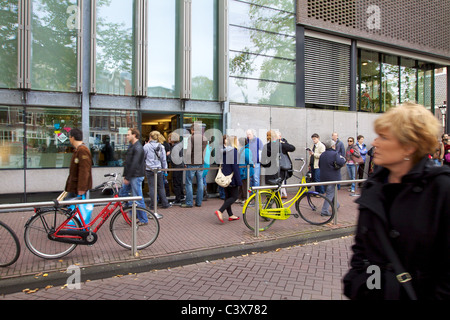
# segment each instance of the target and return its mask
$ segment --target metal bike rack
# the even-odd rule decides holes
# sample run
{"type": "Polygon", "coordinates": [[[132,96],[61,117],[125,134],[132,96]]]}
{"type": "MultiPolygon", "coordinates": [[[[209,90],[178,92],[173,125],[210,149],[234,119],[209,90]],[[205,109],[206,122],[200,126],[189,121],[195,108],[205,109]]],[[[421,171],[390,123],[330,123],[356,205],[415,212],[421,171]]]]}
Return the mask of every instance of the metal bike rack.
{"type": "Polygon", "coordinates": [[[65,206],[83,204],[107,204],[111,202],[115,202],[122,201],[124,202],[133,201],[132,210],[132,256],[135,257],[137,256],[137,237],[136,232],[137,228],[136,219],[136,201],[141,200],[141,197],[134,196],[130,197],[106,198],[96,199],[76,200],[60,201],[54,200],[56,201],[39,202],[29,203],[0,205],[0,213],[11,212],[11,210],[20,209],[25,209],[23,211],[33,210],[37,207],[50,207],[65,206]]]}

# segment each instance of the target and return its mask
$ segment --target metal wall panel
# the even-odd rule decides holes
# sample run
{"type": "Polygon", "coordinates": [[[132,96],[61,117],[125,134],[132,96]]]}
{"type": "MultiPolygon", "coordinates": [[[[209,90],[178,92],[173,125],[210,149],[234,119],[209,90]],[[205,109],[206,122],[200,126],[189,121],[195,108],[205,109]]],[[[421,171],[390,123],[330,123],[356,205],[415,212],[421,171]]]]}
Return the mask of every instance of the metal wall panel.
{"type": "Polygon", "coordinates": [[[374,0],[370,1],[362,0],[297,0],[297,23],[318,30],[326,30],[358,39],[363,39],[396,46],[446,58],[450,60],[450,0],[374,0]]]}

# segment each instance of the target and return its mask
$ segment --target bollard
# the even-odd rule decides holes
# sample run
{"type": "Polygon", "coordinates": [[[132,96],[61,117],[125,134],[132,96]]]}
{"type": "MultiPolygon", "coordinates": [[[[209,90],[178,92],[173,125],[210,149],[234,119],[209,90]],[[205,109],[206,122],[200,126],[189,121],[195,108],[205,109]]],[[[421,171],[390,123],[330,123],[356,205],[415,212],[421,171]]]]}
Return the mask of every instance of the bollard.
{"type": "Polygon", "coordinates": [[[255,218],[255,237],[259,237],[259,198],[260,194],[258,189],[256,192],[255,211],[256,209],[255,218]]]}
{"type": "Polygon", "coordinates": [[[334,187],[335,188],[333,202],[333,209],[335,210],[334,225],[337,225],[337,220],[338,210],[337,206],[338,202],[338,184],[335,184],[334,187]]]}
{"type": "Polygon", "coordinates": [[[132,204],[132,248],[132,253],[133,257],[137,257],[138,253],[137,252],[137,233],[136,235],[137,227],[137,220],[136,205],[137,207],[136,201],[133,201],[132,204]]]}

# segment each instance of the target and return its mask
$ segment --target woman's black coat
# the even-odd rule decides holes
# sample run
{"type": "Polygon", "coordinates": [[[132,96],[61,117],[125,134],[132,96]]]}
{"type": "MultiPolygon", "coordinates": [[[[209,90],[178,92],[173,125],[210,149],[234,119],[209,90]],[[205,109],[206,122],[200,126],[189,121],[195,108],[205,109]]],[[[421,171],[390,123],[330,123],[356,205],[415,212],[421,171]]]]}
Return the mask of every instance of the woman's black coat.
{"type": "Polygon", "coordinates": [[[295,146],[288,143],[286,139],[283,138],[281,143],[279,140],[272,142],[267,143],[263,148],[262,153],[261,165],[266,168],[270,168],[271,174],[265,174],[265,183],[270,184],[274,181],[281,177],[283,181],[289,178],[293,175],[293,170],[285,171],[281,171],[279,168],[280,144],[281,146],[281,151],[288,156],[292,164],[292,162],[289,156],[288,152],[293,152],[296,150],[295,146]],[[276,164],[272,167],[271,159],[277,159],[276,164]]]}
{"type": "Polygon", "coordinates": [[[406,175],[402,179],[402,184],[387,184],[388,170],[380,167],[366,183],[364,187],[360,198],[356,201],[359,205],[360,213],[351,262],[351,269],[344,278],[344,292],[350,299],[403,299],[407,298],[405,291],[397,280],[373,225],[381,220],[382,225],[390,240],[404,268],[412,277],[412,284],[419,299],[450,299],[450,168],[435,166],[433,162],[424,158],[406,175]],[[381,270],[381,289],[369,289],[367,285],[367,278],[372,275],[367,269],[371,265],[378,266],[381,270]]]}

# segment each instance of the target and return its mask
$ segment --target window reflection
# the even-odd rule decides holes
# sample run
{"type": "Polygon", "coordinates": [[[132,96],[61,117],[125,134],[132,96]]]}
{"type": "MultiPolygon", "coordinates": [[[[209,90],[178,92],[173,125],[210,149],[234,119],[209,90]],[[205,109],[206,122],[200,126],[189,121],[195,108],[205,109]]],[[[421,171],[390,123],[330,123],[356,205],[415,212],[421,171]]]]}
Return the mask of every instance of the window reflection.
{"type": "Polygon", "coordinates": [[[411,102],[416,101],[416,91],[417,79],[416,72],[417,72],[415,60],[406,58],[401,58],[401,64],[400,68],[401,72],[401,98],[402,102],[412,101],[411,102]]]}
{"type": "Polygon", "coordinates": [[[75,91],[77,78],[77,31],[78,26],[70,23],[70,14],[67,13],[69,7],[73,6],[77,7],[77,0],[57,1],[32,0],[32,19],[31,24],[32,32],[31,83],[32,89],[52,91],[75,91]]]}
{"type": "Polygon", "coordinates": [[[217,46],[217,28],[218,24],[217,13],[217,0],[193,0],[192,3],[192,90],[192,99],[199,100],[218,100],[217,46]]]}
{"type": "Polygon", "coordinates": [[[230,25],[229,29],[230,37],[230,82],[229,95],[232,102],[276,105],[295,106],[295,77],[296,61],[295,38],[295,18],[293,6],[294,2],[289,0],[279,1],[264,1],[254,0],[249,3],[238,1],[229,1],[230,25]]]}
{"type": "Polygon", "coordinates": [[[72,151],[72,147],[69,140],[69,133],[72,128],[81,128],[81,111],[77,109],[45,108],[28,107],[24,115],[24,108],[14,107],[0,107],[0,169],[16,169],[23,168],[24,151],[23,149],[24,139],[26,136],[27,164],[27,168],[33,169],[46,168],[62,168],[69,167],[72,151]]]}
{"type": "Polygon", "coordinates": [[[134,12],[134,0],[109,0],[107,1],[98,1],[97,4],[96,30],[97,34],[96,61],[96,87],[97,93],[105,94],[124,95],[131,95],[134,93],[133,72],[133,62],[134,34],[133,30],[134,12]]]}
{"type": "Polygon", "coordinates": [[[378,53],[364,50],[361,50],[361,55],[359,67],[360,82],[360,86],[359,90],[360,94],[359,101],[359,111],[380,112],[380,99],[379,95],[380,89],[380,68],[379,55],[378,53]]]}
{"type": "Polygon", "coordinates": [[[383,55],[382,78],[382,101],[383,111],[386,111],[390,108],[397,106],[399,103],[399,70],[398,57],[389,55],[383,55]]]}
{"type": "Polygon", "coordinates": [[[1,19],[0,38],[0,88],[15,88],[17,85],[17,72],[18,50],[17,44],[18,30],[18,0],[12,1],[0,1],[0,15],[1,19]]]}
{"type": "Polygon", "coordinates": [[[125,160],[128,147],[128,143],[126,136],[129,128],[138,128],[138,116],[136,111],[104,110],[91,110],[90,115],[90,136],[89,140],[93,161],[95,166],[107,166],[109,167],[122,166],[125,160]]]}
{"type": "Polygon", "coordinates": [[[0,106],[0,169],[22,169],[24,166],[23,161],[24,157],[23,146],[24,131],[23,118],[23,108],[16,107],[0,106]]]}
{"type": "Polygon", "coordinates": [[[179,21],[177,13],[178,8],[176,0],[150,0],[148,6],[148,66],[148,96],[152,97],[175,98],[179,98],[179,79],[176,68],[177,64],[177,56],[178,48],[177,37],[179,26],[179,21]]]}

